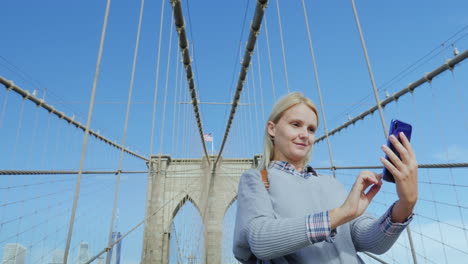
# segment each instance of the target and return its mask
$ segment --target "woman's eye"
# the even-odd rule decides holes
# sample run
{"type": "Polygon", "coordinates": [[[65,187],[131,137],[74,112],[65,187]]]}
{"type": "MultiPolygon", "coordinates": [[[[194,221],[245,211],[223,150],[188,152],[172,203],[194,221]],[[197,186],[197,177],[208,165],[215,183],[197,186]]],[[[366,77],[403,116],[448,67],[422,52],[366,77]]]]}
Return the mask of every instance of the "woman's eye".
{"type": "Polygon", "coordinates": [[[309,132],[314,133],[315,131],[315,129],[313,128],[309,128],[309,132]]]}
{"type": "Polygon", "coordinates": [[[300,125],[297,123],[292,123],[292,126],[297,127],[300,125]]]}

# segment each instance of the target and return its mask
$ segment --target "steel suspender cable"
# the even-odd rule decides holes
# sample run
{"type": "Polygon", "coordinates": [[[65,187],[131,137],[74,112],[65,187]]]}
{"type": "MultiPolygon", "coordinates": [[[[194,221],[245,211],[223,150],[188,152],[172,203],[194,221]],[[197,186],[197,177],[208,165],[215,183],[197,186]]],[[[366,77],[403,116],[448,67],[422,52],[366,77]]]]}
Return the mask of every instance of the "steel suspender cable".
{"type": "Polygon", "coordinates": [[[153,101],[153,106],[152,123],[152,127],[150,139],[150,150],[149,154],[151,157],[153,151],[154,137],[155,124],[156,116],[156,108],[158,91],[159,83],[159,77],[160,55],[161,49],[162,35],[163,27],[164,9],[164,5],[165,1],[163,0],[162,3],[160,19],[160,27],[159,31],[158,48],[157,61],[156,72],[155,89],[153,101]]]}
{"type": "Polygon", "coordinates": [[[261,124],[264,124],[266,119],[264,105],[265,105],[263,95],[262,79],[260,61],[260,51],[258,48],[258,43],[257,45],[257,60],[258,76],[259,84],[260,98],[262,110],[262,120],[261,124]]]}
{"type": "MultiPolygon", "coordinates": [[[[3,103],[2,107],[2,111],[0,115],[0,128],[2,128],[3,120],[5,114],[8,101],[8,97],[9,93],[6,93],[3,103]]],[[[7,87],[7,92],[11,90],[9,89],[11,88],[7,87]]],[[[0,81],[1,83],[1,78],[0,81]]]]}
{"type": "Polygon", "coordinates": [[[265,32],[267,47],[267,51],[269,64],[270,78],[272,86],[272,90],[273,96],[274,101],[276,102],[276,95],[275,86],[274,82],[272,65],[271,58],[270,46],[269,42],[269,38],[267,22],[267,17],[265,17],[264,26],[265,24],[265,32]]]}
{"type": "Polygon", "coordinates": [[[188,43],[185,30],[185,24],[181,5],[180,0],[171,1],[173,9],[174,18],[174,22],[179,36],[179,44],[182,56],[183,62],[185,66],[187,80],[191,96],[193,107],[198,128],[206,159],[209,165],[210,161],[205,142],[200,113],[198,105],[198,100],[195,88],[193,77],[193,73],[191,65],[191,60],[188,47],[188,43]]]}
{"type": "Polygon", "coordinates": [[[19,117],[17,129],[15,140],[15,142],[13,150],[11,163],[11,167],[13,167],[15,166],[15,162],[17,147],[19,142],[19,137],[21,130],[23,121],[24,109],[25,100],[23,100],[21,104],[20,116],[19,117]]]}
{"type": "Polygon", "coordinates": [[[174,144],[175,134],[176,114],[177,96],[179,89],[179,54],[181,53],[177,53],[176,64],[175,87],[173,101],[173,112],[172,123],[171,142],[171,148],[169,153],[174,157],[174,148],[175,142],[174,144]]]}
{"type": "Polygon", "coordinates": [[[259,34],[262,20],[264,15],[264,13],[268,0],[258,0],[257,3],[254,17],[251,26],[248,43],[247,42],[246,50],[242,64],[237,85],[236,92],[233,100],[230,114],[223,139],[218,156],[213,167],[215,169],[218,162],[222,154],[229,132],[236,110],[240,97],[247,74],[251,59],[254,49],[258,34],[259,34]]]}
{"type": "Polygon", "coordinates": [[[310,51],[313,65],[315,79],[320,102],[322,117],[324,125],[324,131],[327,141],[328,150],[330,162],[332,170],[333,176],[336,177],[335,173],[334,164],[331,146],[328,134],[328,130],[326,118],[325,109],[323,103],[321,88],[318,76],[317,64],[316,63],[312,40],[310,30],[309,23],[304,0],[302,0],[302,4],[305,22],[308,36],[309,46],[310,51]]]}
{"type": "Polygon", "coordinates": [[[107,0],[107,2],[104,19],[98,55],[92,91],[88,113],[87,122],[82,147],[80,163],[79,171],[77,179],[72,210],[69,226],[66,245],[64,253],[63,263],[66,264],[68,263],[68,258],[70,246],[71,238],[73,232],[73,228],[76,211],[77,204],[80,190],[81,178],[84,165],[84,162],[87,144],[94,104],[96,90],[100,67],[106,32],[108,17],[110,8],[111,0],[107,0]]]}
{"type": "MultiPolygon", "coordinates": [[[[255,121],[257,130],[257,133],[261,135],[261,129],[259,128],[259,124],[260,124],[258,116],[259,116],[257,106],[259,106],[259,105],[256,94],[257,94],[255,82],[255,74],[254,67],[251,67],[251,73],[250,77],[251,83],[250,90],[252,91],[254,106],[255,121]]],[[[249,78],[247,77],[246,79],[247,83],[248,83],[249,78]]],[[[249,84],[247,84],[247,85],[248,88],[249,84]]]]}
{"type": "MultiPolygon", "coordinates": [[[[122,142],[122,146],[125,146],[126,142],[127,130],[132,97],[132,95],[134,84],[134,80],[136,68],[138,53],[139,42],[144,8],[144,0],[141,1],[138,26],[134,51],[134,54],[130,81],[128,97],[126,113],[124,127],[122,142]]],[[[119,194],[120,181],[121,177],[121,171],[123,163],[124,156],[124,152],[121,150],[120,156],[116,183],[116,187],[114,197],[112,214],[109,231],[108,242],[109,246],[112,242],[112,237],[115,215],[117,206],[117,202],[119,194]]],[[[108,251],[106,257],[106,263],[110,264],[110,251],[108,251]]]]}
{"type": "Polygon", "coordinates": [[[287,68],[285,51],[284,46],[283,33],[281,19],[279,4],[279,0],[277,0],[276,3],[278,19],[279,29],[281,46],[282,52],[283,64],[284,68],[286,85],[287,93],[290,93],[289,85],[288,74],[287,68]]]}
{"type": "MultiPolygon", "coordinates": [[[[36,108],[34,124],[32,134],[32,138],[29,150],[27,161],[27,166],[25,166],[29,169],[32,158],[33,151],[35,143],[35,138],[37,133],[38,119],[39,110],[37,109],[36,108]]],[[[68,144],[65,144],[65,146],[68,146],[68,144]]]]}
{"type": "MultiPolygon", "coordinates": [[[[168,47],[168,54],[166,68],[166,77],[164,93],[163,106],[163,110],[161,124],[160,135],[159,150],[159,154],[157,155],[161,156],[162,155],[164,132],[165,124],[165,120],[167,101],[167,97],[169,81],[169,75],[171,63],[172,40],[173,38],[173,23],[171,23],[170,32],[169,42],[168,47]]],[[[173,15],[171,15],[171,22],[173,18],[173,15]]]]}

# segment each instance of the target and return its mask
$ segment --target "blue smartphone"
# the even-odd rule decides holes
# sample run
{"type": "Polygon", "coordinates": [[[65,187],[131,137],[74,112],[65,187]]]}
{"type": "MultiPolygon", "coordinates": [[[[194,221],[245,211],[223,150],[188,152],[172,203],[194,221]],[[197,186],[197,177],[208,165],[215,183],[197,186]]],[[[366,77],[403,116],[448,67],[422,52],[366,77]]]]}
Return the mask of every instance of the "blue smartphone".
{"type": "MultiPolygon", "coordinates": [[[[393,119],[391,122],[389,132],[389,136],[393,135],[401,142],[399,135],[400,132],[403,132],[408,139],[409,141],[411,138],[412,127],[410,124],[403,122],[399,120],[393,119]]],[[[383,172],[383,180],[390,182],[395,182],[393,175],[384,167],[383,172]]],[[[387,139],[387,145],[400,159],[400,156],[389,139],[387,139]]],[[[387,155],[386,156],[385,158],[391,162],[387,155]]]]}

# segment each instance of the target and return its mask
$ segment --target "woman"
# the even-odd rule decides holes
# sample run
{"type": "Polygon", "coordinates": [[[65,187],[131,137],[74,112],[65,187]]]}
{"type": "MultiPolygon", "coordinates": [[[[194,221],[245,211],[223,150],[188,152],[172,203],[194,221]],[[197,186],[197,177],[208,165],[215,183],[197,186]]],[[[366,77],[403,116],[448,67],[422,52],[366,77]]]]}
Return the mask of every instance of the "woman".
{"type": "Polygon", "coordinates": [[[357,254],[358,251],[366,251],[377,254],[385,253],[393,244],[412,218],[412,212],[417,200],[417,162],[410,143],[404,135],[400,135],[402,144],[394,137],[389,138],[400,154],[401,160],[386,145],[381,148],[396,166],[381,157],[382,164],[394,175],[399,199],[378,219],[363,214],[367,207],[382,185],[381,175],[370,171],[360,172],[349,194],[341,183],[332,177],[317,174],[311,166],[307,165],[319,123],[318,112],[313,102],[299,93],[291,93],[280,100],[274,107],[266,125],[264,143],[264,154],[257,170],[248,170],[241,176],[238,192],[238,205],[234,237],[234,256],[243,263],[364,263],[357,254]],[[268,191],[262,180],[260,170],[268,170],[268,191]]]}

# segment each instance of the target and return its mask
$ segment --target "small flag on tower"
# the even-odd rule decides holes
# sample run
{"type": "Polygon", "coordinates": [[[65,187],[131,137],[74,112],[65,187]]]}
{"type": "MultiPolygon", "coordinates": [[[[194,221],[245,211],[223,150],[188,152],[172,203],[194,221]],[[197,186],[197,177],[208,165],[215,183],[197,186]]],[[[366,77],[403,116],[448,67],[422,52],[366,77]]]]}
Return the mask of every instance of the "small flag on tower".
{"type": "Polygon", "coordinates": [[[213,137],[211,133],[207,133],[209,134],[204,134],[204,140],[207,142],[213,142],[213,137]]]}

